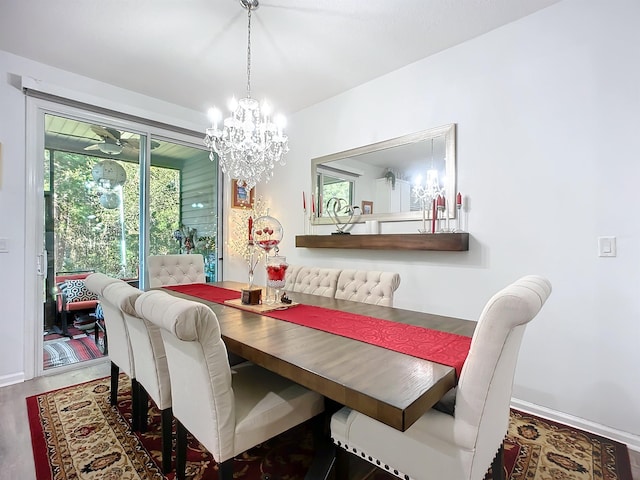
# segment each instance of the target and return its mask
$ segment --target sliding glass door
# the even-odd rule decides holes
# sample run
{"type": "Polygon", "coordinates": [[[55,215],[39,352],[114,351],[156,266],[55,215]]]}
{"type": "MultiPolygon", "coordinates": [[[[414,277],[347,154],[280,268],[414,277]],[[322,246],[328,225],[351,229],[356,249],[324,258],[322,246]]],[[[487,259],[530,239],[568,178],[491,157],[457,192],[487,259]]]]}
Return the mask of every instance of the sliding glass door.
{"type": "Polygon", "coordinates": [[[149,255],[172,254],[202,254],[205,260],[207,280],[214,281],[217,275],[218,215],[218,191],[210,186],[218,184],[218,166],[210,161],[209,152],[202,149],[181,145],[174,142],[160,140],[152,142],[149,190],[149,255]],[[173,157],[169,159],[160,155],[162,151],[173,152],[173,157]]]}
{"type": "MultiPolygon", "coordinates": [[[[143,288],[146,284],[146,256],[156,254],[181,253],[200,253],[205,257],[208,281],[216,280],[218,272],[217,255],[219,214],[218,165],[209,160],[208,152],[190,137],[137,124],[60,107],[60,111],[40,110],[44,150],[42,166],[44,267],[43,276],[43,321],[37,335],[43,336],[43,370],[68,365],[78,358],[64,359],[63,350],[73,350],[70,343],[53,347],[50,342],[69,342],[93,335],[96,321],[100,319],[100,311],[78,281],[91,272],[101,272],[143,288]]],[[[96,357],[100,354],[90,353],[74,357],[96,357]]],[[[87,351],[91,347],[83,339],[87,351]]]]}

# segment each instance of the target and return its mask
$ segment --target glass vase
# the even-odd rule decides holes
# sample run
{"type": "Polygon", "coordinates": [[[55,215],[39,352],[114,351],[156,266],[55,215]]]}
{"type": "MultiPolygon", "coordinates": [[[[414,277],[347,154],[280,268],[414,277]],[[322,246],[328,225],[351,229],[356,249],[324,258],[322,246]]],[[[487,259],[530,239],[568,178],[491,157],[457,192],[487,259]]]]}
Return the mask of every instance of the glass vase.
{"type": "Polygon", "coordinates": [[[267,294],[266,303],[272,305],[280,303],[280,293],[285,284],[285,277],[288,266],[285,256],[274,255],[266,258],[267,294]]]}

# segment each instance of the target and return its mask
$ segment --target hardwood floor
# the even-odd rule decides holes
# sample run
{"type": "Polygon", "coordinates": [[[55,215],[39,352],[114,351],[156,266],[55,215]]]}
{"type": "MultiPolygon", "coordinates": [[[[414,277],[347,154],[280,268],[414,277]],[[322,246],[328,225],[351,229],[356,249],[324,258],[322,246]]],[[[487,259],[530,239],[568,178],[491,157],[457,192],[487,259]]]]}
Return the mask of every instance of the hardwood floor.
{"type": "Polygon", "coordinates": [[[110,375],[110,364],[107,358],[96,362],[89,366],[78,366],[78,368],[65,370],[58,374],[53,374],[41,377],[18,384],[0,388],[0,464],[2,468],[0,478],[27,480],[36,479],[26,405],[26,398],[36,394],[110,375]]]}
{"type": "MultiPolygon", "coordinates": [[[[90,366],[80,366],[74,369],[69,369],[57,374],[48,375],[18,384],[0,388],[0,463],[2,467],[1,478],[27,480],[35,480],[35,472],[25,399],[29,396],[59,388],[107,376],[111,373],[108,359],[101,361],[97,361],[90,366]]],[[[640,452],[629,450],[633,480],[640,480],[640,452]]]]}

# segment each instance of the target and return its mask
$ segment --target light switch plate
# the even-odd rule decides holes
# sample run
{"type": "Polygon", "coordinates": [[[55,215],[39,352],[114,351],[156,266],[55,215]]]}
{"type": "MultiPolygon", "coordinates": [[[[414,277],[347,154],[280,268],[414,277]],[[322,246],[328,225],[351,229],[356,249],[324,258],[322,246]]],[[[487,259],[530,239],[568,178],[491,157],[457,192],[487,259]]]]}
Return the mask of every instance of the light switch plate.
{"type": "Polygon", "coordinates": [[[6,238],[0,238],[0,253],[8,253],[8,239],[6,238]]]}
{"type": "Polygon", "coordinates": [[[604,236],[602,237],[598,237],[598,257],[616,257],[617,252],[616,249],[616,236],[604,236]]]}

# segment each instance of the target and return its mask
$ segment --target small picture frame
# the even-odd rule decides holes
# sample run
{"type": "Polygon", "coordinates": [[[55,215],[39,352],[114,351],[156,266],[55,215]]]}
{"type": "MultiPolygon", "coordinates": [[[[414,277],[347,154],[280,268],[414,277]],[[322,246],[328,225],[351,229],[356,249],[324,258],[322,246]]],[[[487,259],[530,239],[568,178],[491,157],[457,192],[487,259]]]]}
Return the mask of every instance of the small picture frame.
{"type": "Polygon", "coordinates": [[[361,205],[362,210],[362,214],[373,214],[373,202],[371,201],[362,201],[362,207],[361,205]]]}
{"type": "Polygon", "coordinates": [[[255,188],[249,190],[243,186],[238,186],[237,179],[232,179],[232,208],[250,208],[254,205],[255,188]]]}

